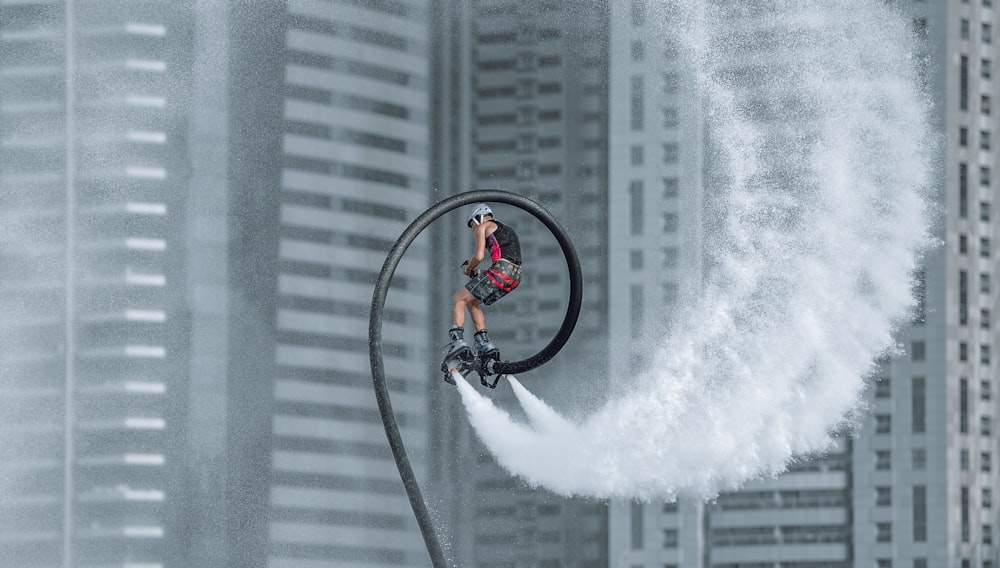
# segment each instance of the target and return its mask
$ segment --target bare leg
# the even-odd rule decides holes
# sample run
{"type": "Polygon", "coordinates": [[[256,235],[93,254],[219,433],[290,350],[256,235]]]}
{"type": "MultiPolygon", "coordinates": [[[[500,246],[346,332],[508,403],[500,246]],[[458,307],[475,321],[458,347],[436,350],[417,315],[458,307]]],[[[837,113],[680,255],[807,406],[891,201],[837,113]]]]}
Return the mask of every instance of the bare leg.
{"type": "Polygon", "coordinates": [[[467,289],[462,288],[454,295],[454,301],[453,322],[456,327],[464,327],[465,317],[465,313],[467,306],[471,313],[471,307],[470,302],[474,301],[478,302],[472,294],[467,289]]]}
{"type": "Polygon", "coordinates": [[[485,316],[481,306],[481,301],[477,299],[473,298],[473,300],[467,304],[476,332],[486,329],[485,316]]]}

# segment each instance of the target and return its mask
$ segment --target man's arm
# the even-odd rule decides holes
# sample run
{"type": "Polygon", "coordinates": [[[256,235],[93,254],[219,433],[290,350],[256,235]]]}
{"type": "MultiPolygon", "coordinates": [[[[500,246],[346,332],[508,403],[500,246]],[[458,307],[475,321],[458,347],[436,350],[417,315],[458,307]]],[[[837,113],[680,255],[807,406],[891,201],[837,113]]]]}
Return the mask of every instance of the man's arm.
{"type": "Polygon", "coordinates": [[[486,223],[482,223],[475,227],[476,239],[476,250],[474,255],[468,262],[466,269],[466,274],[471,274],[478,269],[478,266],[485,257],[486,237],[486,223]]]}

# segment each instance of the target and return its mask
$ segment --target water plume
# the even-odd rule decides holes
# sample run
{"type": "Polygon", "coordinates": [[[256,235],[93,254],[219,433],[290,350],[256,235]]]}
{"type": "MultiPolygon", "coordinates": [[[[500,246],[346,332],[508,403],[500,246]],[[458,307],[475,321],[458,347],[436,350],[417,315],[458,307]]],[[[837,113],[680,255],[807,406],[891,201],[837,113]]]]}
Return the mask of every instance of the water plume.
{"type": "Polygon", "coordinates": [[[649,9],[665,36],[676,40],[707,116],[713,159],[704,218],[712,228],[703,246],[708,272],[697,297],[684,299],[663,342],[650,351],[651,370],[635,378],[610,377],[609,381],[631,385],[579,424],[564,419],[513,379],[509,381],[531,424],[520,424],[462,380],[458,387],[474,428],[500,464],[528,482],[565,495],[670,499],[682,494],[708,498],[758,476],[780,473],[795,456],[829,449],[832,431],[857,409],[875,358],[894,346],[893,333],[913,309],[912,278],[919,254],[929,246],[929,206],[925,195],[932,169],[933,142],[928,121],[929,103],[919,80],[913,32],[907,20],[878,0],[770,0],[766,2],[662,1],[649,9]]]}

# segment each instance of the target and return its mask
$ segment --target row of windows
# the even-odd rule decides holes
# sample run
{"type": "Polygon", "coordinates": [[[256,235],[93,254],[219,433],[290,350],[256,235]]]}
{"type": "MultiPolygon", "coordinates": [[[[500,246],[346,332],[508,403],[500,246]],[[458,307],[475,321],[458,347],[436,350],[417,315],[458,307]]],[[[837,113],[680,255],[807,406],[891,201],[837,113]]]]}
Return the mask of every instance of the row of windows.
{"type": "MultiPolygon", "coordinates": [[[[511,178],[523,181],[534,179],[534,168],[524,168],[520,169],[513,167],[500,167],[502,168],[480,169],[476,171],[477,177],[481,179],[500,179],[511,178]]],[[[590,178],[603,175],[603,168],[596,166],[585,165],[577,167],[575,174],[577,178],[590,178]]]]}
{"type": "MultiPolygon", "coordinates": [[[[536,149],[543,149],[560,148],[562,145],[562,139],[558,137],[537,137],[533,134],[529,133],[520,133],[516,139],[496,140],[478,143],[477,148],[480,153],[503,152],[509,152],[513,151],[524,152],[530,152],[536,149]]],[[[581,140],[580,145],[581,149],[594,149],[590,147],[594,140],[581,140]]],[[[602,140],[596,140],[597,144],[601,146],[602,140]]]]}
{"type": "MultiPolygon", "coordinates": [[[[980,38],[983,44],[992,44],[992,25],[985,22],[981,24],[980,33],[980,38]]],[[[960,37],[964,40],[969,40],[971,37],[971,26],[970,21],[966,18],[962,18],[960,21],[960,37]]]]}
{"type": "Polygon", "coordinates": [[[479,98],[485,99],[510,97],[529,98],[538,95],[562,93],[562,84],[557,82],[545,83],[538,83],[531,79],[519,80],[517,86],[505,85],[479,89],[477,92],[479,98]]]}
{"type": "Polygon", "coordinates": [[[285,120],[285,133],[316,138],[329,141],[358,145],[405,154],[407,153],[407,141],[375,133],[310,122],[290,120],[285,120]]]}
{"type": "MultiPolygon", "coordinates": [[[[536,55],[533,53],[525,53],[520,57],[512,57],[501,59],[485,59],[476,63],[476,68],[482,71],[510,71],[514,70],[523,71],[530,71],[535,69],[535,63],[536,55]]],[[[559,67],[562,63],[562,57],[555,55],[544,55],[537,58],[537,66],[542,68],[551,67],[559,67]]]]}
{"type": "Polygon", "coordinates": [[[520,26],[517,30],[511,31],[511,30],[477,34],[477,43],[490,45],[495,44],[508,44],[512,43],[529,44],[539,41],[548,41],[560,39],[562,36],[562,31],[557,28],[539,28],[529,23],[520,26]]]}
{"type": "Polygon", "coordinates": [[[289,28],[318,33],[331,36],[340,36],[355,42],[366,43],[403,52],[416,52],[421,46],[413,45],[408,38],[381,30],[297,14],[290,14],[288,21],[289,28]]]}
{"type": "Polygon", "coordinates": [[[342,163],[310,157],[286,154],[284,160],[284,167],[290,169],[325,175],[329,175],[385,184],[403,188],[407,188],[411,185],[409,176],[388,171],[351,164],[342,163]]]}
{"type": "MultiPolygon", "coordinates": [[[[959,66],[959,109],[965,111],[969,109],[970,97],[969,81],[970,73],[970,65],[969,56],[961,54],[959,66]]],[[[980,97],[980,112],[984,115],[991,115],[991,97],[983,93],[980,97]]],[[[983,58],[980,62],[981,66],[980,71],[980,76],[987,80],[991,77],[991,60],[987,58],[983,58]]]]}
{"type": "Polygon", "coordinates": [[[782,544],[839,544],[848,542],[850,530],[847,526],[837,525],[815,525],[811,526],[799,526],[773,527],[746,527],[713,529],[711,533],[711,545],[720,547],[731,546],[752,546],[761,545],[770,546],[782,544]]]}
{"type": "MultiPolygon", "coordinates": [[[[559,109],[553,109],[539,110],[533,107],[519,107],[516,112],[489,114],[481,114],[477,116],[477,124],[484,126],[507,124],[516,124],[522,126],[530,126],[537,120],[538,122],[557,121],[562,119],[562,111],[559,109]]],[[[592,115],[584,115],[585,122],[589,122],[601,119],[601,113],[592,113],[592,115]]]]}
{"type": "MultiPolygon", "coordinates": [[[[991,131],[983,129],[979,131],[979,140],[980,144],[979,147],[981,150],[988,151],[991,149],[991,131]]],[[[962,125],[959,129],[959,145],[962,147],[968,147],[969,129],[962,125]]]]}

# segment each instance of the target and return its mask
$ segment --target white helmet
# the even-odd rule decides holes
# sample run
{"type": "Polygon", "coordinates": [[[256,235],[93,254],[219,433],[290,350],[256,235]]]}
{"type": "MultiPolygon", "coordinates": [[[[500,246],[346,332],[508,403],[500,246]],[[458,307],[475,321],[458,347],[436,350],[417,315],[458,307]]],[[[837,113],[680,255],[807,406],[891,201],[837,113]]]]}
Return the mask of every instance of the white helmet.
{"type": "Polygon", "coordinates": [[[477,204],[467,219],[467,225],[471,227],[474,222],[477,226],[482,223],[486,214],[491,216],[494,214],[488,205],[484,204],[477,204]]]}

